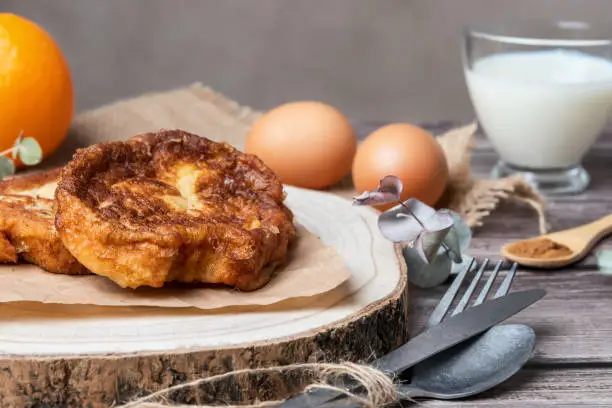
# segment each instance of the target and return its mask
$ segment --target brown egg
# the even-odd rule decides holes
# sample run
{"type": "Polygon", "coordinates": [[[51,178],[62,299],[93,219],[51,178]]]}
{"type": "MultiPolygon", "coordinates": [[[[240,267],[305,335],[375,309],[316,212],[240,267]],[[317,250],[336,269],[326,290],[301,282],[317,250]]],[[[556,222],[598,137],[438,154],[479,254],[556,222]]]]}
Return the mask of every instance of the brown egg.
{"type": "Polygon", "coordinates": [[[337,109],[324,103],[312,101],[299,101],[285,104],[270,110],[255,122],[246,138],[245,152],[256,155],[269,167],[274,171],[283,183],[310,189],[323,189],[338,182],[350,172],[357,145],[354,131],[347,118],[337,109]]]}
{"type": "MultiPolygon", "coordinates": [[[[381,178],[387,175],[394,175],[400,178],[403,184],[403,189],[401,196],[402,202],[412,197],[432,206],[440,199],[446,187],[448,176],[448,167],[443,151],[433,135],[421,128],[410,124],[397,123],[382,127],[371,133],[359,147],[353,163],[352,171],[353,183],[358,193],[368,190],[376,189],[381,178]]],[[[382,210],[390,208],[397,203],[375,206],[382,210]]]]}

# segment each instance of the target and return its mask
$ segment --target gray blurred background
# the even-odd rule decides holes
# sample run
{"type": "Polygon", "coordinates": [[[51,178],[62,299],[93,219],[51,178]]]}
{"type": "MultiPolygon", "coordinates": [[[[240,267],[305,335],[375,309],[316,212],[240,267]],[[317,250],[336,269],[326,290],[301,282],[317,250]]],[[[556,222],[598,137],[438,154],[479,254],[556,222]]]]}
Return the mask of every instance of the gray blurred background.
{"type": "Polygon", "coordinates": [[[584,19],[609,25],[612,21],[612,0],[245,0],[0,0],[0,11],[14,12],[35,20],[54,36],[67,56],[74,80],[79,111],[140,93],[167,89],[200,81],[244,104],[263,110],[289,100],[306,99],[322,100],[337,106],[352,118],[425,121],[442,119],[469,120],[474,116],[463,80],[460,57],[460,29],[466,23],[502,18],[541,18],[584,19]]]}

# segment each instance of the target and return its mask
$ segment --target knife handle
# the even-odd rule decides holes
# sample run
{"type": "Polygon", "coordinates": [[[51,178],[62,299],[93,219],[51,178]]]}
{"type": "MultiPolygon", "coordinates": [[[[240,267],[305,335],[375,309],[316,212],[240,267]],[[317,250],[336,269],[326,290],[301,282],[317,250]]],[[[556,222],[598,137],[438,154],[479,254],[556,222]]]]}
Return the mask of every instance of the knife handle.
{"type": "Polygon", "coordinates": [[[321,405],[315,408],[363,408],[363,404],[356,402],[351,399],[347,397],[343,397],[336,400],[330,401],[321,405]]]}
{"type": "Polygon", "coordinates": [[[329,403],[346,394],[325,388],[314,388],[299,394],[283,402],[274,408],[308,408],[321,407],[329,403]]]}

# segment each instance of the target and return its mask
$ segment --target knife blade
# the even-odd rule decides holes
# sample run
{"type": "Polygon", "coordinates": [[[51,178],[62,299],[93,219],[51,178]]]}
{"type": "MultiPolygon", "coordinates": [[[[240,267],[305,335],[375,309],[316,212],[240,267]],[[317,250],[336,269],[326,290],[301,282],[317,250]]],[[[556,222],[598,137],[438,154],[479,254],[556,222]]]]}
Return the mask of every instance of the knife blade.
{"type": "MultiPolygon", "coordinates": [[[[498,324],[521,311],[543,297],[547,292],[543,289],[533,289],[529,290],[518,291],[483,303],[477,306],[471,307],[456,315],[449,317],[439,324],[421,333],[403,345],[378,359],[374,361],[371,365],[381,371],[391,375],[398,375],[411,367],[428,358],[475,336],[498,324]]],[[[297,408],[315,407],[345,394],[339,392],[322,388],[315,388],[291,398],[276,406],[276,408],[297,408]]]]}

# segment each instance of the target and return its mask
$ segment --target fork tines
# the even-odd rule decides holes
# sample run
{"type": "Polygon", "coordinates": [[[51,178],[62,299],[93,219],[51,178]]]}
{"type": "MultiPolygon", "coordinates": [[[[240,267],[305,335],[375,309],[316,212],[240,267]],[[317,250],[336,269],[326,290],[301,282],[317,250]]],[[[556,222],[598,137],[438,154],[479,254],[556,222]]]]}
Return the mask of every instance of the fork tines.
{"type": "MultiPolygon", "coordinates": [[[[474,257],[468,266],[457,275],[452,283],[443,296],[431,315],[427,323],[427,328],[439,324],[447,314],[461,288],[464,281],[471,271],[475,270],[478,265],[474,257]]],[[[468,305],[478,285],[483,278],[484,272],[489,262],[489,258],[485,258],[479,266],[468,287],[450,315],[455,315],[462,312],[468,305]]],[[[484,302],[504,264],[503,260],[498,260],[493,269],[472,306],[478,305],[484,302]]],[[[506,295],[509,291],[516,273],[517,264],[512,262],[504,279],[498,288],[494,296],[496,298],[506,295]]]]}

